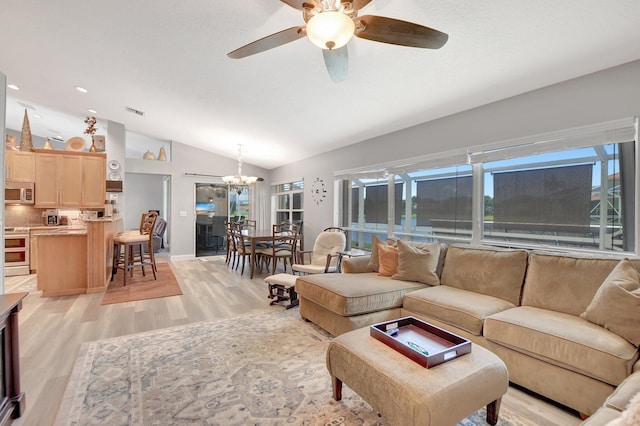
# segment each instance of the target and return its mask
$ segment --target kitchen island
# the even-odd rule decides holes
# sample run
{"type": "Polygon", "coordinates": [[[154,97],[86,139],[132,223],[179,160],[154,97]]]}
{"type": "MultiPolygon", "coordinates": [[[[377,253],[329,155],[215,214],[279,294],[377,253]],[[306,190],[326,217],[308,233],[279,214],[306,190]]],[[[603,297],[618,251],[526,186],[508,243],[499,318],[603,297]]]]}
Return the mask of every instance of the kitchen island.
{"type": "Polygon", "coordinates": [[[44,297],[102,292],[106,291],[111,275],[113,252],[113,238],[116,233],[122,230],[122,220],[118,217],[105,219],[85,220],[86,229],[64,229],[58,228],[38,234],[38,287],[44,297]]]}

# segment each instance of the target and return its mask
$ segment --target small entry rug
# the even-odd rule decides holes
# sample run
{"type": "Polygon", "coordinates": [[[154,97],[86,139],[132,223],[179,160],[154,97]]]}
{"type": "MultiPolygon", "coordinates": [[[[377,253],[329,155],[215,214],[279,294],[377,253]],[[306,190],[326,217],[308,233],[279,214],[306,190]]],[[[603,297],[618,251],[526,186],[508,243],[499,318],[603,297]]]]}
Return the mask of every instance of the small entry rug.
{"type": "Polygon", "coordinates": [[[127,277],[127,285],[123,286],[123,278],[124,272],[120,269],[109,285],[101,303],[101,305],[157,298],[179,295],[183,294],[180,287],[170,267],[169,263],[164,262],[162,263],[156,263],[158,269],[157,273],[157,280],[154,280],[153,273],[150,267],[145,267],[145,271],[146,277],[142,275],[141,268],[135,268],[133,276],[127,277]]]}
{"type": "MultiPolygon", "coordinates": [[[[325,366],[325,355],[330,337],[314,326],[301,320],[297,310],[279,311],[218,321],[197,323],[87,343],[81,346],[56,419],[55,425],[239,425],[332,425],[390,425],[365,402],[345,385],[341,402],[333,400],[330,377],[325,366]]],[[[502,406],[499,421],[499,426],[530,425],[502,406]]],[[[486,425],[483,408],[461,422],[463,426],[486,425]]]]}

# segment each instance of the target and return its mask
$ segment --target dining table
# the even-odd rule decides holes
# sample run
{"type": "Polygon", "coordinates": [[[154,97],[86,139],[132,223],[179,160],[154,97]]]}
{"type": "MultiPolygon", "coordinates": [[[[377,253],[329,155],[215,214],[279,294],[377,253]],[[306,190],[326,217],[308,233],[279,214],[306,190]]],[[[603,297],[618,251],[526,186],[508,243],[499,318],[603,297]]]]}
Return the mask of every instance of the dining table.
{"type": "Polygon", "coordinates": [[[271,227],[262,229],[258,228],[250,228],[242,229],[241,233],[251,244],[250,272],[250,278],[252,279],[254,275],[256,260],[256,243],[267,242],[265,243],[273,242],[273,230],[271,227]]]}

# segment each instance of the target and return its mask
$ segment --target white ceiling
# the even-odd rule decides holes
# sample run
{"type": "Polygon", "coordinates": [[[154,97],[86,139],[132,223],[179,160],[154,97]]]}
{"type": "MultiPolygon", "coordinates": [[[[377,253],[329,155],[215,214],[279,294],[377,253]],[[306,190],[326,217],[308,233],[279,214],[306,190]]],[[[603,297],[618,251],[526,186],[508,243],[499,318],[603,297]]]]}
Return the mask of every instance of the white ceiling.
{"type": "Polygon", "coordinates": [[[129,131],[164,140],[174,140],[233,158],[237,156],[237,144],[244,143],[243,160],[268,169],[397,130],[592,72],[640,59],[640,0],[497,0],[493,1],[409,0],[374,0],[358,14],[380,15],[415,22],[448,33],[450,41],[439,51],[395,46],[355,38],[348,44],[350,69],[348,81],[333,84],[326,72],[321,51],[306,38],[238,61],[227,57],[226,53],[257,39],[304,22],[299,11],[278,0],[115,0],[103,1],[69,0],[3,0],[0,15],[0,71],[21,90],[7,92],[7,127],[20,130],[25,109],[18,102],[30,104],[36,109],[29,112],[32,133],[44,137],[62,135],[65,139],[82,134],[88,108],[97,109],[101,127],[108,119],[125,125],[129,131]],[[126,111],[126,106],[146,112],[143,118],[126,111]],[[87,95],[75,91],[75,85],[87,88],[87,95]]]}

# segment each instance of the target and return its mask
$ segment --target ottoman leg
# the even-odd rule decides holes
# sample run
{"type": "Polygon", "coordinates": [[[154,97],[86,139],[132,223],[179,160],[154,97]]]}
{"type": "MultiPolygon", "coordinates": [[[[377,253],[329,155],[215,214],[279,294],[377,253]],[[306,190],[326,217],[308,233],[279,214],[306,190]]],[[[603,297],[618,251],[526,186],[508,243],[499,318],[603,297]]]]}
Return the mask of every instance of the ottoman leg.
{"type": "Polygon", "coordinates": [[[332,375],[332,382],[333,396],[336,401],[340,401],[342,398],[342,381],[336,377],[332,375]]]}
{"type": "Polygon", "coordinates": [[[499,413],[500,406],[501,402],[501,398],[500,398],[496,400],[487,405],[486,409],[487,413],[486,422],[493,426],[497,424],[499,413]]]}

